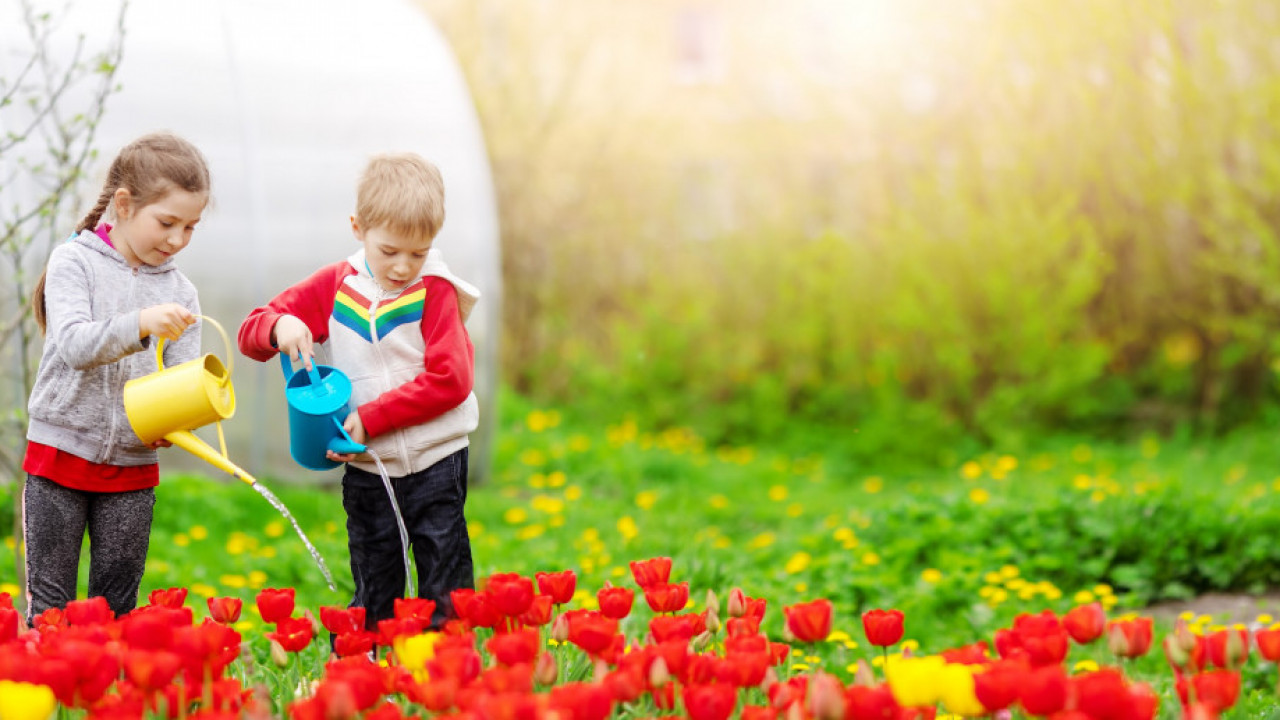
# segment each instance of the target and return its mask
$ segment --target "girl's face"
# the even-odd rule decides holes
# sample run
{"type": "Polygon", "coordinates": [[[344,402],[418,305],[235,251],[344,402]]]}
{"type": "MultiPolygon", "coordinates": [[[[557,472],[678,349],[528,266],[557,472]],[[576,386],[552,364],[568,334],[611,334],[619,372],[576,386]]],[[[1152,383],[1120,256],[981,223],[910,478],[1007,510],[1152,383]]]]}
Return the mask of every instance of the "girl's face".
{"type": "Polygon", "coordinates": [[[121,188],[116,191],[115,199],[118,222],[110,232],[113,243],[133,268],[140,265],[159,266],[186,247],[208,201],[208,194],[172,189],[158,200],[145,206],[138,207],[128,190],[121,188]]]}

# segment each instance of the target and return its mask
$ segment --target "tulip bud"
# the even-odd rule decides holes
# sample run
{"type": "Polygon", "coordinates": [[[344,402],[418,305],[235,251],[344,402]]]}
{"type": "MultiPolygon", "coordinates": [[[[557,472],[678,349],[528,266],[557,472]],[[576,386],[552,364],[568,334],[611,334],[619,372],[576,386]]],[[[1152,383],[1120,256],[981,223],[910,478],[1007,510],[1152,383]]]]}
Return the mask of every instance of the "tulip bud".
{"type": "Polygon", "coordinates": [[[805,710],[801,701],[797,700],[789,704],[786,709],[785,720],[807,720],[805,716],[805,710]]]}
{"type": "Polygon", "coordinates": [[[1108,635],[1108,648],[1111,653],[1120,657],[1127,657],[1129,654],[1129,642],[1123,630],[1118,626],[1113,625],[1109,630],[1108,635]]]}
{"type": "Polygon", "coordinates": [[[276,640],[270,640],[270,645],[269,656],[272,661],[277,667],[284,668],[288,666],[290,658],[288,654],[284,649],[276,640]]]}
{"type": "Polygon", "coordinates": [[[729,617],[742,617],[746,611],[746,600],[745,593],[739,588],[734,587],[730,592],[727,609],[729,617]]]}
{"type": "Polygon", "coordinates": [[[763,679],[758,687],[763,692],[767,693],[770,687],[779,682],[779,680],[775,667],[769,666],[766,671],[763,679]]]}
{"type": "Polygon", "coordinates": [[[713,639],[713,634],[709,631],[704,631],[691,639],[690,644],[692,649],[696,652],[700,652],[707,648],[711,643],[713,639]]]}
{"type": "Polygon", "coordinates": [[[662,657],[656,657],[650,666],[648,679],[651,687],[655,688],[660,688],[666,685],[671,679],[670,671],[666,662],[662,657]]]}
{"type": "Polygon", "coordinates": [[[555,684],[558,678],[558,666],[555,656],[551,653],[547,651],[543,651],[536,659],[533,674],[533,678],[536,683],[543,686],[550,686],[555,684]]]}
{"type": "Polygon", "coordinates": [[[868,687],[874,687],[876,684],[876,678],[869,664],[863,659],[857,660],[857,668],[853,680],[853,684],[868,687]]]}
{"type": "Polygon", "coordinates": [[[1175,634],[1171,634],[1166,636],[1163,643],[1165,652],[1170,664],[1179,669],[1184,668],[1190,659],[1190,655],[1183,648],[1175,634]]]}
{"type": "Polygon", "coordinates": [[[789,623],[784,623],[782,630],[783,641],[789,644],[795,642],[796,638],[790,629],[789,623]]]}
{"type": "Polygon", "coordinates": [[[708,589],[706,597],[706,606],[708,610],[714,613],[718,613],[720,609],[720,604],[717,596],[713,590],[708,589]]]}
{"type": "Polygon", "coordinates": [[[808,708],[813,717],[819,720],[842,720],[845,710],[845,702],[844,689],[838,679],[827,673],[819,672],[810,678],[808,689],[808,708]]]}
{"type": "Polygon", "coordinates": [[[595,662],[593,672],[593,683],[598,685],[602,683],[604,679],[608,674],[610,670],[609,664],[603,660],[597,659],[595,662]]]}
{"type": "Polygon", "coordinates": [[[1240,669],[1247,659],[1248,649],[1245,639],[1240,631],[1232,629],[1227,632],[1225,647],[1225,660],[1227,669],[1236,670],[1240,669]]]}
{"type": "Polygon", "coordinates": [[[569,637],[569,623],[567,614],[560,613],[553,622],[550,633],[550,638],[558,643],[563,643],[567,641],[569,637]]]}
{"type": "Polygon", "coordinates": [[[1196,649],[1197,643],[1195,634],[1191,631],[1187,622],[1184,618],[1178,618],[1175,622],[1173,633],[1179,646],[1183,653],[1189,655],[1196,649]]]}
{"type": "Polygon", "coordinates": [[[709,608],[705,616],[705,621],[706,631],[712,634],[718,633],[722,626],[717,609],[709,608]]]}

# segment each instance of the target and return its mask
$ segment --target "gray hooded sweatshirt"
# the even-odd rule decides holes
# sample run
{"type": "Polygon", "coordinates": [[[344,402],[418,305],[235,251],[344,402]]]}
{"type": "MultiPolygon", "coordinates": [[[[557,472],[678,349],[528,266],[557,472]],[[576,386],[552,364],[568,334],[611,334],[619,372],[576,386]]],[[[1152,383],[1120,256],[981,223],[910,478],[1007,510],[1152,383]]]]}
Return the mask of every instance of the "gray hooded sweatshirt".
{"type": "MultiPolygon", "coordinates": [[[[169,259],[161,265],[130,267],[122,255],[92,231],[85,231],[53,250],[47,266],[45,292],[47,331],[38,373],[29,400],[28,440],[60,449],[95,463],[129,466],[157,463],[157,453],[143,444],[132,430],[123,406],[124,382],[157,371],[151,337],[140,339],[140,309],[166,303],[179,303],[198,315],[200,311],[196,289],[169,259]]],[[[177,341],[164,345],[164,361],[166,368],[200,356],[200,325],[196,324],[177,341]]]]}

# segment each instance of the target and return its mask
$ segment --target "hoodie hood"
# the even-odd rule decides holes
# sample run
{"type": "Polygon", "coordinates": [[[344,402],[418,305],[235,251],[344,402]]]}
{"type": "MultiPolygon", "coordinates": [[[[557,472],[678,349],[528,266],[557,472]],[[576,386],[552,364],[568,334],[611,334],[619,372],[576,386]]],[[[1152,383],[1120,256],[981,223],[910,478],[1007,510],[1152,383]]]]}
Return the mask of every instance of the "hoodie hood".
{"type": "MultiPolygon", "coordinates": [[[[91,229],[87,229],[67,240],[80,245],[113,261],[125,267],[129,267],[128,262],[118,250],[107,243],[91,229]]],[[[137,268],[139,272],[151,274],[171,272],[177,268],[172,256],[157,266],[152,266],[142,262],[137,268]]]]}

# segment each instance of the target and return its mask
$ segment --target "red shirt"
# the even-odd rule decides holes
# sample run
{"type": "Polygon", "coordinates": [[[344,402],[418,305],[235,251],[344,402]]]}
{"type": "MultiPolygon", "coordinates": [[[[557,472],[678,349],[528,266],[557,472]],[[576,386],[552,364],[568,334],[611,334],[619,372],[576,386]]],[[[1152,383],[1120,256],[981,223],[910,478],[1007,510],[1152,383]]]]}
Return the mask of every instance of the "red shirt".
{"type": "Polygon", "coordinates": [[[24,472],[42,477],[68,488],[84,491],[99,492],[121,492],[156,487],[159,483],[159,467],[157,463],[137,466],[121,466],[95,463],[50,446],[28,441],[23,467],[24,472]]]}

